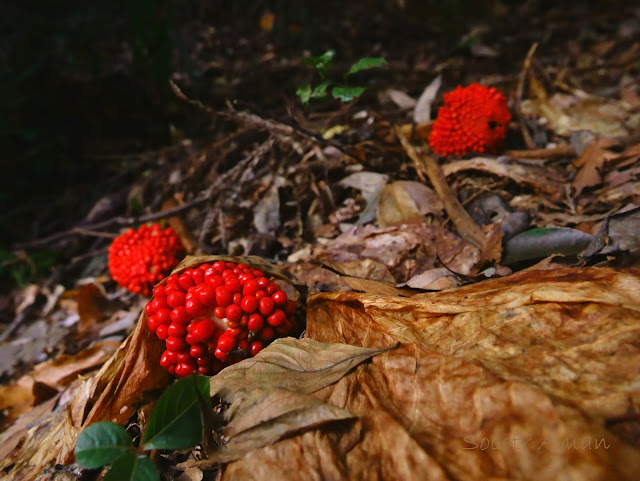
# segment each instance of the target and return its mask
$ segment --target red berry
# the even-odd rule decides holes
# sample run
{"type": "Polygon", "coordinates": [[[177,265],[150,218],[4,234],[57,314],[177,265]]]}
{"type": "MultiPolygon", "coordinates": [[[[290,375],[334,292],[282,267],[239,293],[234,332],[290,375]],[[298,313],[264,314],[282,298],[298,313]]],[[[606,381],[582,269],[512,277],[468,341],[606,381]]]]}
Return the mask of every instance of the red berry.
{"type": "Polygon", "coordinates": [[[205,275],[205,283],[214,290],[218,287],[224,286],[224,280],[217,272],[212,270],[213,271],[208,271],[205,275]]]}
{"type": "Polygon", "coordinates": [[[279,290],[274,293],[271,296],[274,302],[277,306],[282,306],[286,304],[288,300],[287,294],[283,291],[279,290]]]}
{"type": "Polygon", "coordinates": [[[213,323],[210,319],[202,319],[196,323],[191,333],[193,339],[197,342],[205,342],[212,337],[215,331],[215,327],[213,323]]]}
{"type": "Polygon", "coordinates": [[[214,356],[218,359],[223,362],[225,362],[229,360],[229,356],[228,353],[225,352],[218,348],[216,348],[214,354],[214,356]]]}
{"type": "Polygon", "coordinates": [[[209,374],[211,370],[212,369],[208,366],[198,366],[197,370],[198,372],[198,374],[205,375],[209,374]]]}
{"type": "Polygon", "coordinates": [[[242,310],[239,305],[233,304],[227,307],[225,311],[227,319],[232,322],[236,322],[240,320],[243,314],[242,310]]]}
{"type": "Polygon", "coordinates": [[[221,307],[216,307],[214,310],[214,315],[219,319],[224,319],[226,316],[225,308],[221,307]]]}
{"type": "Polygon", "coordinates": [[[145,312],[147,316],[151,316],[154,315],[157,310],[157,305],[156,305],[152,302],[154,301],[147,303],[145,307],[145,312]]]}
{"type": "Polygon", "coordinates": [[[157,329],[161,324],[158,319],[157,316],[149,316],[147,320],[147,326],[150,331],[154,333],[155,333],[157,329]]]}
{"type": "Polygon", "coordinates": [[[217,287],[215,291],[216,297],[216,301],[219,306],[225,308],[231,304],[233,300],[233,294],[228,288],[221,286],[223,287],[217,287]]]}
{"type": "Polygon", "coordinates": [[[166,340],[166,346],[167,350],[179,352],[187,348],[187,344],[183,338],[170,336],[166,340]]]}
{"type": "Polygon", "coordinates": [[[189,352],[178,352],[177,355],[177,362],[180,363],[191,363],[192,359],[189,352]]]}
{"type": "Polygon", "coordinates": [[[162,297],[166,297],[165,287],[162,285],[157,285],[153,290],[153,296],[156,298],[162,297]]]}
{"type": "Polygon", "coordinates": [[[256,281],[259,287],[259,289],[266,289],[268,285],[269,287],[270,281],[265,277],[264,276],[257,278],[256,281]]]}
{"type": "Polygon", "coordinates": [[[218,273],[222,273],[226,268],[226,264],[225,263],[221,261],[216,261],[212,266],[218,273]]]}
{"type": "Polygon", "coordinates": [[[241,285],[238,279],[234,276],[235,277],[228,276],[225,280],[225,287],[234,293],[240,293],[241,291],[241,285]]]}
{"type": "Polygon", "coordinates": [[[201,285],[204,281],[204,269],[198,268],[199,269],[194,269],[190,271],[190,274],[193,280],[196,285],[201,285]]]}
{"type": "Polygon", "coordinates": [[[192,345],[199,343],[190,331],[185,337],[185,340],[187,344],[192,345]]]}
{"type": "Polygon", "coordinates": [[[233,303],[237,305],[240,305],[242,300],[242,295],[239,293],[234,293],[233,296],[233,303]]]}
{"type": "Polygon", "coordinates": [[[178,277],[178,283],[184,291],[188,291],[189,288],[195,285],[195,283],[192,277],[186,273],[184,273],[178,277]]]}
{"type": "Polygon", "coordinates": [[[223,333],[218,340],[217,346],[217,350],[220,350],[225,353],[228,353],[236,347],[237,342],[236,338],[228,332],[223,333]]]}
{"type": "Polygon", "coordinates": [[[159,325],[156,330],[155,333],[159,340],[166,340],[168,337],[168,327],[165,325],[159,325]]]}
{"type": "Polygon", "coordinates": [[[259,309],[260,313],[266,316],[270,314],[273,310],[275,306],[275,304],[273,300],[269,297],[265,297],[259,300],[259,309]]]}
{"type": "Polygon", "coordinates": [[[258,289],[259,289],[257,281],[253,279],[249,279],[244,284],[242,292],[243,296],[254,296],[258,289]]]}
{"type": "Polygon", "coordinates": [[[258,331],[263,328],[264,324],[264,320],[262,316],[260,314],[254,313],[249,316],[249,319],[247,324],[247,328],[251,331],[258,331]]]}
{"type": "Polygon", "coordinates": [[[265,291],[260,289],[261,290],[256,291],[255,296],[258,301],[266,296],[266,292],[265,291]]]}
{"type": "Polygon", "coordinates": [[[159,324],[167,324],[167,325],[171,323],[170,310],[168,309],[161,309],[157,311],[155,315],[158,320],[159,324]]]}
{"type": "Polygon", "coordinates": [[[181,377],[185,377],[190,375],[193,374],[196,369],[192,364],[182,363],[176,365],[175,372],[176,376],[181,377]]]}
{"type": "Polygon", "coordinates": [[[250,348],[250,353],[252,357],[262,350],[264,346],[262,342],[258,341],[255,341],[251,343],[250,348]]]}
{"type": "Polygon", "coordinates": [[[203,357],[207,351],[203,344],[194,344],[196,345],[192,345],[190,349],[190,353],[191,357],[196,358],[203,357]]]}
{"type": "Polygon", "coordinates": [[[243,297],[240,305],[243,311],[250,314],[254,312],[257,308],[258,306],[258,302],[255,298],[254,296],[246,296],[244,297],[243,297]]]}
{"type": "Polygon", "coordinates": [[[249,349],[249,342],[245,339],[238,341],[238,349],[241,350],[248,351],[249,349]]]}
{"type": "Polygon", "coordinates": [[[283,324],[286,319],[286,314],[280,309],[276,309],[272,314],[268,316],[267,321],[270,325],[275,326],[279,326],[283,324]]]}
{"type": "Polygon", "coordinates": [[[265,290],[266,294],[270,296],[272,295],[279,290],[279,286],[276,284],[272,282],[267,286],[267,287],[265,290]]]}
{"type": "Polygon", "coordinates": [[[270,326],[266,326],[260,333],[259,337],[261,341],[268,342],[275,338],[275,330],[270,326]]]}
{"type": "Polygon", "coordinates": [[[184,306],[186,298],[184,293],[178,291],[174,291],[170,293],[166,297],[168,305],[175,308],[182,306],[184,306]]]}
{"type": "Polygon", "coordinates": [[[187,332],[187,329],[185,324],[178,323],[174,322],[175,323],[171,323],[168,327],[168,335],[174,337],[181,337],[186,336],[187,332]]]}
{"type": "Polygon", "coordinates": [[[167,368],[172,365],[176,363],[176,354],[175,352],[166,350],[163,353],[160,360],[160,365],[165,368],[167,368]]]}
{"type": "Polygon", "coordinates": [[[190,299],[185,302],[185,309],[191,316],[196,317],[202,316],[206,314],[208,310],[200,301],[194,298],[195,299],[190,299]]]}
{"type": "Polygon", "coordinates": [[[187,323],[193,319],[193,316],[189,314],[184,306],[181,306],[176,308],[171,311],[170,316],[171,321],[181,323],[187,323]]]}
{"type": "Polygon", "coordinates": [[[206,306],[211,308],[215,308],[217,306],[216,299],[215,289],[207,285],[203,285],[198,293],[198,297],[201,303],[206,306]]]}

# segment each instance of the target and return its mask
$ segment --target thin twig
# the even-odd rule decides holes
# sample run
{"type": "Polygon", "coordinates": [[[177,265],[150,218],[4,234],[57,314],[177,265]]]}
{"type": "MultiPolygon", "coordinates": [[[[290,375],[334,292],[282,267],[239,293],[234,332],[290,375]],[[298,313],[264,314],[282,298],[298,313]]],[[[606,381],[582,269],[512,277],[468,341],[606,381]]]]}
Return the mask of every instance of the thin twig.
{"type": "Polygon", "coordinates": [[[431,156],[425,155],[419,155],[409,141],[403,134],[400,128],[396,126],[396,133],[405,151],[415,164],[418,172],[423,172],[429,179],[439,197],[443,203],[444,207],[460,235],[470,242],[480,248],[483,246],[485,238],[484,232],[480,228],[466,211],[453,192],[447,182],[443,172],[438,164],[431,156]]]}
{"type": "Polygon", "coordinates": [[[526,127],[524,117],[522,112],[521,105],[523,95],[524,85],[526,78],[531,66],[531,59],[538,46],[538,42],[534,42],[530,48],[525,58],[523,67],[520,73],[519,80],[516,92],[516,96],[514,102],[514,106],[518,116],[520,129],[525,143],[529,149],[534,149],[536,145],[526,127]]]}
{"type": "Polygon", "coordinates": [[[556,147],[543,149],[519,150],[509,150],[504,152],[504,155],[518,159],[546,159],[554,157],[562,157],[575,156],[576,154],[575,149],[570,145],[561,145],[556,147]]]}

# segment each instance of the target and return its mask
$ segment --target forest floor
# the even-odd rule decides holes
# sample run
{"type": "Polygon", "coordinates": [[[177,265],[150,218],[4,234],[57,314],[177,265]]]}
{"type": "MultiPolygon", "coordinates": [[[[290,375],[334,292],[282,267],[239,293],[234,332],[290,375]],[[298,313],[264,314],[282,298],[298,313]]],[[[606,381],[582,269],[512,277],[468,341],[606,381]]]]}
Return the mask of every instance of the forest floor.
{"type": "MultiPolygon", "coordinates": [[[[78,467],[66,468],[70,447],[97,396],[80,388],[109,358],[113,360],[134,328],[148,299],[117,285],[110,277],[106,252],[113,239],[127,228],[153,221],[173,227],[190,255],[258,256],[285,269],[307,287],[315,326],[307,324],[307,338],[374,348],[433,341],[422,328],[409,335],[390,320],[414,309],[434,309],[435,302],[454,319],[455,303],[499,304],[497,291],[549,303],[551,312],[572,296],[583,305],[611,305],[622,310],[602,315],[628,327],[625,341],[607,328],[593,328],[591,345],[609,336],[612,359],[593,381],[617,401],[618,411],[605,409],[591,387],[564,389],[559,371],[547,383],[534,381],[536,367],[531,359],[518,373],[500,368],[499,355],[481,366],[502,380],[525,382],[585,417],[576,432],[618,438],[622,446],[589,459],[594,476],[576,467],[582,479],[634,479],[636,471],[614,467],[619,460],[640,460],[639,396],[637,388],[638,336],[632,321],[640,308],[637,292],[640,237],[640,9],[620,1],[617,8],[587,4],[560,10],[532,0],[517,7],[487,1],[456,16],[440,8],[415,6],[418,2],[365,2],[361,5],[277,8],[237,5],[222,12],[216,2],[175,12],[168,27],[160,10],[141,26],[134,8],[125,19],[101,4],[58,18],[58,31],[36,30],[42,21],[13,6],[4,21],[31,25],[6,37],[4,61],[21,80],[4,83],[8,173],[3,181],[0,256],[0,458],[8,479],[33,479],[54,460],[60,465],[46,476],[80,476],[78,467]],[[435,155],[427,143],[445,92],[475,83],[494,87],[505,95],[512,115],[504,144],[496,154],[435,155]],[[326,96],[303,104],[296,91],[324,80],[305,58],[331,51],[335,51],[326,79],[367,89],[350,102],[326,96]],[[29,441],[32,427],[69,408],[72,428],[41,428],[53,456],[36,455],[29,441]],[[560,286],[555,270],[573,275],[564,297],[545,298],[545,286],[560,286]],[[366,343],[367,319],[384,319],[380,342],[366,343]],[[385,59],[385,63],[343,76],[361,58],[385,59]],[[351,327],[326,327],[328,313],[348,319],[351,327]],[[83,395],[85,404],[77,418],[71,409],[83,395]],[[607,285],[617,286],[610,298],[601,292],[607,285]],[[627,373],[613,375],[627,361],[627,373]]],[[[456,461],[441,438],[441,449],[407,429],[433,479],[508,479],[520,471],[508,461],[456,461]]],[[[245,448],[224,471],[216,463],[200,464],[199,456],[165,456],[158,466],[168,480],[247,476],[250,456],[263,460],[257,476],[266,479],[276,454],[264,451],[277,440],[269,433],[258,454],[245,448]]],[[[391,476],[380,467],[381,479],[408,479],[410,462],[391,476]]],[[[563,311],[562,323],[587,319],[592,314],[563,311]]],[[[289,432],[287,442],[312,442],[301,434],[289,432]]],[[[403,395],[388,374],[390,398],[403,395]]],[[[384,456],[385,448],[368,446],[363,454],[384,456]]],[[[322,462],[306,460],[305,468],[322,472],[322,462]]],[[[336,480],[358,469],[351,459],[336,480]]],[[[145,424],[141,413],[126,418],[131,425],[145,424]]],[[[326,386],[320,397],[325,402],[337,402],[326,386]]],[[[574,363],[601,362],[585,353],[574,363]]],[[[344,449],[345,437],[326,452],[344,449]]]]}

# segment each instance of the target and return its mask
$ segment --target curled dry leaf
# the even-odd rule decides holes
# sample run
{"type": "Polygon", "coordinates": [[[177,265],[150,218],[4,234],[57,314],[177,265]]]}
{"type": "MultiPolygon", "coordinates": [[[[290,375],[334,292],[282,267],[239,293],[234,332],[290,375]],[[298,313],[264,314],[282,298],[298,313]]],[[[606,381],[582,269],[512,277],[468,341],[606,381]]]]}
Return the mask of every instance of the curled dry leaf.
{"type": "Polygon", "coordinates": [[[538,191],[547,193],[552,195],[562,193],[564,184],[558,173],[542,166],[534,165],[525,165],[515,160],[504,157],[497,158],[481,157],[476,157],[468,160],[461,160],[447,163],[442,166],[443,171],[446,176],[465,170],[478,170],[490,173],[501,177],[505,177],[521,184],[527,184],[535,187],[538,191]]]}
{"type": "Polygon", "coordinates": [[[248,452],[271,444],[286,436],[316,427],[332,421],[352,419],[352,415],[346,410],[313,398],[310,394],[336,382],[357,365],[386,350],[363,348],[341,344],[327,344],[308,339],[285,338],[277,340],[254,357],[224,369],[211,380],[211,395],[219,397],[231,406],[223,413],[227,424],[224,430],[226,444],[214,447],[207,452],[208,460],[200,465],[210,465],[216,462],[227,462],[241,457],[248,452]]]}
{"type": "Polygon", "coordinates": [[[222,480],[238,479],[250,474],[253,479],[284,479],[487,480],[537,479],[554,480],[635,480],[640,478],[640,446],[608,429],[608,420],[627,422],[630,433],[638,431],[637,413],[640,409],[640,355],[638,313],[640,309],[640,271],[589,268],[523,272],[443,292],[416,295],[409,299],[352,293],[328,293],[309,297],[307,335],[324,342],[342,342],[369,347],[385,347],[400,341],[403,346],[375,357],[335,383],[312,396],[359,416],[359,421],[347,426],[324,426],[252,452],[223,468],[222,480]]]}

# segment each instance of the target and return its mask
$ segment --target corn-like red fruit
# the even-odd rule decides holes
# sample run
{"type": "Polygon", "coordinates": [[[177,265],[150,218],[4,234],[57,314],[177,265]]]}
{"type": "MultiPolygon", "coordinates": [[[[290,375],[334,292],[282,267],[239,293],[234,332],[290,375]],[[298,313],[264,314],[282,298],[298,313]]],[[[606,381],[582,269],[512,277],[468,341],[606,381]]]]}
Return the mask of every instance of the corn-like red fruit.
{"type": "Polygon", "coordinates": [[[444,105],[440,108],[429,138],[429,143],[433,151],[442,155],[456,154],[461,155],[471,152],[485,153],[497,153],[503,143],[511,117],[505,96],[495,88],[489,88],[475,83],[465,87],[460,86],[444,95],[444,105]]]}
{"type": "MultiPolygon", "coordinates": [[[[108,250],[108,267],[111,275],[115,282],[133,292],[148,296],[153,286],[165,277],[168,272],[179,263],[184,247],[179,237],[171,227],[162,230],[158,224],[148,225],[144,224],[138,230],[130,229],[115,238],[108,250]]],[[[154,291],[155,300],[159,300],[168,296],[163,286],[159,286],[157,293],[154,291]]]]}
{"type": "Polygon", "coordinates": [[[196,372],[207,375],[215,374],[225,366],[255,355],[270,342],[279,337],[298,334],[300,329],[296,316],[296,303],[290,300],[280,286],[266,277],[262,271],[250,268],[243,264],[227,263],[221,261],[211,264],[203,264],[167,278],[165,284],[156,286],[153,290],[154,297],[145,306],[149,330],[166,343],[166,349],[159,364],[180,378],[196,372]]]}

